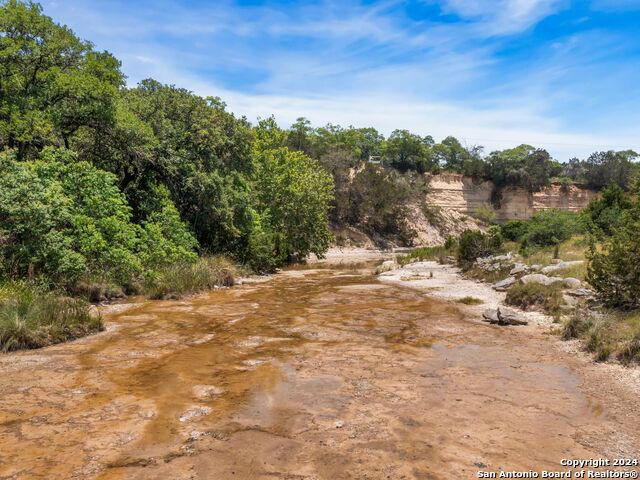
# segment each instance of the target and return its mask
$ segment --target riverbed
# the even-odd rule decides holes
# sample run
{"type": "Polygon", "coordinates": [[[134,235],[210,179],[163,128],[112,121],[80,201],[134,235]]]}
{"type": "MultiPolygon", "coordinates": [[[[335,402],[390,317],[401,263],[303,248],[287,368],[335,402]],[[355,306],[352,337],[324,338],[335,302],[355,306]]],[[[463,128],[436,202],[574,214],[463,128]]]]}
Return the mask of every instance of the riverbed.
{"type": "Polygon", "coordinates": [[[318,263],[286,270],[264,282],[250,283],[177,301],[147,301],[122,305],[105,314],[106,332],[74,342],[0,357],[0,479],[427,479],[476,478],[477,471],[560,469],[561,458],[608,458],[639,453],[637,401],[614,383],[586,372],[583,359],[555,348],[547,336],[523,330],[487,325],[449,303],[403,285],[380,282],[373,273],[377,261],[318,263]]]}

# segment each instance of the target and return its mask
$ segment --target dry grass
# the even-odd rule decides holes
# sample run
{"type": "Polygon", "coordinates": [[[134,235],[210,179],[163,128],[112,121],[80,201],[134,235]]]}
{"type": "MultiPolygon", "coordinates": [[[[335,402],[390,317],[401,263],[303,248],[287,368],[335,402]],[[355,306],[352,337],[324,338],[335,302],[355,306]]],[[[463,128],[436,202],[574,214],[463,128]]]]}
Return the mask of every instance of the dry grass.
{"type": "MultiPolygon", "coordinates": [[[[565,261],[584,260],[587,246],[584,236],[575,236],[559,245],[558,252],[561,259],[565,261]]],[[[531,265],[539,264],[540,265],[549,265],[554,257],[555,249],[554,245],[547,247],[530,247],[529,255],[524,259],[526,264],[531,265]]]]}
{"type": "Polygon", "coordinates": [[[421,247],[413,250],[408,254],[399,256],[395,259],[401,267],[406,265],[415,261],[419,261],[434,260],[444,264],[447,256],[455,256],[455,249],[448,249],[443,246],[435,246],[433,247],[421,247]]]}
{"type": "Polygon", "coordinates": [[[483,300],[480,299],[475,297],[470,296],[466,296],[456,300],[456,302],[467,305],[475,305],[484,304],[483,300]]]}
{"type": "Polygon", "coordinates": [[[209,257],[202,257],[193,263],[181,263],[173,265],[159,272],[145,282],[145,293],[151,298],[156,299],[179,298],[185,295],[196,293],[217,287],[234,285],[234,279],[237,274],[237,268],[228,258],[221,256],[213,256],[209,257]]]}
{"type": "Polygon", "coordinates": [[[546,313],[558,318],[565,303],[562,294],[562,286],[558,283],[551,285],[546,285],[535,283],[523,284],[525,283],[517,283],[510,288],[507,292],[505,303],[522,308],[524,310],[532,308],[540,308],[546,313]]]}
{"type": "Polygon", "coordinates": [[[4,352],[22,349],[37,348],[77,338],[103,329],[100,315],[91,315],[90,306],[85,300],[71,298],[54,293],[20,282],[12,282],[0,286],[0,351],[4,352]]]}
{"type": "Polygon", "coordinates": [[[583,341],[587,350],[593,353],[596,360],[601,361],[614,357],[624,364],[640,363],[640,311],[626,312],[612,311],[600,316],[586,310],[577,310],[565,323],[563,330],[563,339],[579,338],[583,341]]]}

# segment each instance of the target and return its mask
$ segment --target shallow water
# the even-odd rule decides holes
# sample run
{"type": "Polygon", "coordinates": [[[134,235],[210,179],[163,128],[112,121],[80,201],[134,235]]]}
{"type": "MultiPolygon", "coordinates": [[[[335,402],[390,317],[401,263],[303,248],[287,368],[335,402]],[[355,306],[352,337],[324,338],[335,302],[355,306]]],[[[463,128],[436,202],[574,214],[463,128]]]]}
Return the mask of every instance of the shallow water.
{"type": "Polygon", "coordinates": [[[147,301],[107,315],[108,332],[73,343],[1,358],[0,478],[447,478],[447,472],[475,471],[474,463],[527,467],[555,464],[562,454],[588,455],[594,453],[572,440],[571,433],[603,416],[580,391],[578,378],[566,366],[546,357],[539,344],[516,350],[514,333],[468,321],[457,309],[412,290],[379,283],[371,273],[375,264],[319,265],[289,270],[267,282],[240,286],[179,301],[147,301]]]}

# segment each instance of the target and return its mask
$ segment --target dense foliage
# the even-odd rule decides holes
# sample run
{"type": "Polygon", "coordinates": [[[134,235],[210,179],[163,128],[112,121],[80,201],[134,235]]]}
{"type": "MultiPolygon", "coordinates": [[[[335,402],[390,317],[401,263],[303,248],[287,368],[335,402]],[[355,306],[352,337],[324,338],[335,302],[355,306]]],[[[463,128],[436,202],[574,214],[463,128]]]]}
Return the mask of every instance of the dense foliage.
{"type": "Polygon", "coordinates": [[[588,281],[596,290],[603,301],[609,306],[630,309],[640,307],[640,183],[637,183],[633,193],[627,200],[631,206],[627,209],[623,210],[613,226],[611,235],[603,238],[598,245],[593,239],[591,246],[589,257],[588,281]]]}
{"type": "Polygon", "coordinates": [[[498,252],[501,246],[501,237],[494,232],[490,232],[486,234],[479,231],[471,230],[465,230],[460,236],[458,242],[457,259],[459,266],[465,269],[469,268],[477,259],[486,257],[498,252]]]}
{"type": "MultiPolygon", "coordinates": [[[[136,88],[126,88],[119,61],[106,52],[96,52],[91,43],[78,39],[73,32],[43,14],[38,4],[13,0],[0,1],[0,149],[4,150],[0,157],[0,277],[7,279],[26,278],[69,289],[96,281],[128,287],[167,277],[169,266],[189,271],[199,253],[224,253],[259,270],[268,270],[310,253],[322,255],[329,245],[328,215],[333,189],[330,175],[304,153],[290,149],[295,135],[270,131],[271,143],[258,139],[264,132],[226,111],[225,104],[215,97],[202,98],[186,90],[144,79],[136,88]]],[[[347,134],[342,142],[350,142],[364,159],[373,152],[377,137],[364,130],[354,143],[347,134]]]]}

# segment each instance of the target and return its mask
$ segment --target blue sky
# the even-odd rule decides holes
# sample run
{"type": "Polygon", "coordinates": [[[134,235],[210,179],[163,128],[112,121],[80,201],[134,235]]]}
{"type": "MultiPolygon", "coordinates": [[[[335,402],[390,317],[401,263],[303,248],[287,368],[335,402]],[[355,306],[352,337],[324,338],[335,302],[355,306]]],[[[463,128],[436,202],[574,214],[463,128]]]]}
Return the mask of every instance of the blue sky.
{"type": "Polygon", "coordinates": [[[293,2],[289,1],[61,0],[41,1],[46,14],[71,27],[80,37],[93,41],[98,49],[110,50],[121,60],[130,85],[149,77],[206,95],[221,96],[233,112],[253,120],[273,114],[284,127],[300,116],[308,117],[314,125],[373,126],[386,134],[399,127],[439,139],[452,134],[469,145],[482,144],[488,150],[528,143],[544,147],[560,160],[587,155],[594,150],[634,148],[640,152],[640,0],[497,0],[335,1],[293,2]]]}

